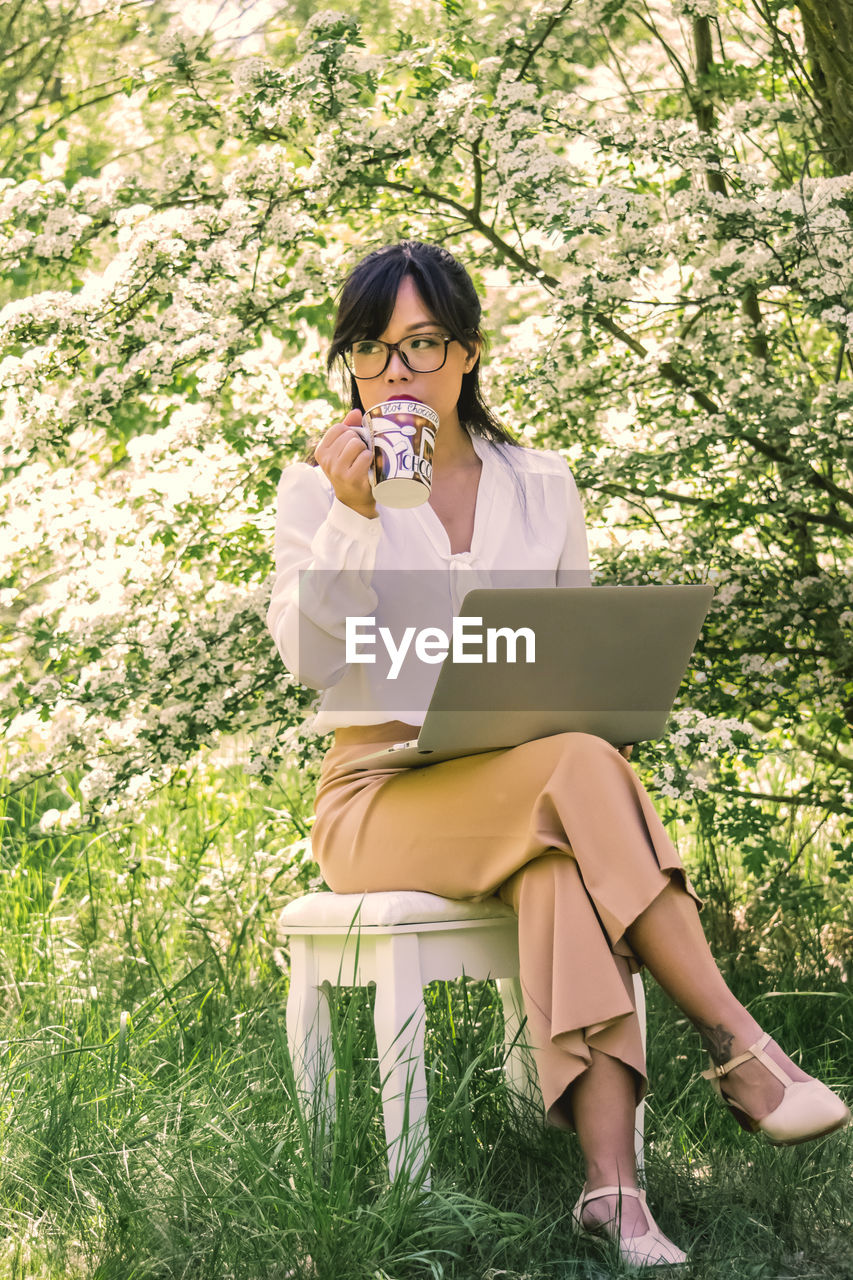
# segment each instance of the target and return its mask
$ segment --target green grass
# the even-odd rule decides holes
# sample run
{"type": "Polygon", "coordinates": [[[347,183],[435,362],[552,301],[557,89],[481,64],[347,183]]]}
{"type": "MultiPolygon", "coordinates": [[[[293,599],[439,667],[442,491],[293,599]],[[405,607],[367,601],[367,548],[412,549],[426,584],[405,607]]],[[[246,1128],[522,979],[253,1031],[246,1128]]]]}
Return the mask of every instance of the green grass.
{"type": "MultiPolygon", "coordinates": [[[[386,1179],[369,991],[343,995],[335,1022],[338,1067],[335,1122],[301,1105],[292,1076],[284,1032],[288,961],[275,934],[277,913],[288,898],[313,886],[314,869],[283,852],[305,833],[305,810],[296,788],[269,789],[235,771],[213,769],[148,808],[138,823],[110,833],[42,835],[38,815],[58,802],[48,790],[6,804],[0,865],[0,970],[3,982],[0,1090],[0,1280],[416,1280],[566,1280],[624,1274],[607,1247],[576,1239],[567,1216],[583,1179],[578,1145],[507,1094],[501,1070],[502,1017],[489,984],[434,984],[428,991],[427,1055],[431,1078],[432,1186],[386,1179]]],[[[651,1204],[664,1230],[693,1252],[687,1278],[845,1280],[853,1276],[852,1140],[848,1132],[802,1147],[776,1151],[742,1133],[696,1074],[705,1065],[692,1029],[648,980],[650,1044],[646,1174],[651,1204]]],[[[806,1068],[853,1096],[853,1020],[848,951],[838,952],[843,889],[814,875],[793,918],[775,924],[772,903],[735,916],[707,904],[706,923],[730,981],[758,1018],[806,1068]]]]}

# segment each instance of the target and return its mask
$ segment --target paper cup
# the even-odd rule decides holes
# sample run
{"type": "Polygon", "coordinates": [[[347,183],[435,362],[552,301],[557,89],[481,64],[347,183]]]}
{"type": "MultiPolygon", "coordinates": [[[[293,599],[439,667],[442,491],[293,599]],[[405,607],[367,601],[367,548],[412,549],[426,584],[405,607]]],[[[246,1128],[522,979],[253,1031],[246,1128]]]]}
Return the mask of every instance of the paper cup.
{"type": "Polygon", "coordinates": [[[371,485],[376,502],[392,508],[412,508],[428,501],[431,487],[434,443],[439,424],[438,416],[432,408],[418,401],[406,398],[384,401],[367,410],[362,420],[367,442],[373,449],[373,461],[371,469],[371,485]]]}

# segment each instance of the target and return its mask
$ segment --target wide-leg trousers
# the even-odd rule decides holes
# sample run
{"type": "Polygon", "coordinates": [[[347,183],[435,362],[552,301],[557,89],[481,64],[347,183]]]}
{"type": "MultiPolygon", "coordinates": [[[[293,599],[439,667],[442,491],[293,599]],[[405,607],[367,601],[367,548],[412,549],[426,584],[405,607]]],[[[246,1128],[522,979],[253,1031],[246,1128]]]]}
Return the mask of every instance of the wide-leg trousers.
{"type": "Polygon", "coordinates": [[[528,1024],[548,1120],[559,1127],[572,1128],[569,1086],[590,1064],[592,1047],[621,1061],[633,1071],[638,1102],[647,1089],[647,1077],[631,977],[642,965],[627,941],[626,930],[673,879],[702,906],[652,802],[630,764],[605,739],[582,733],[562,733],[510,748],[418,768],[381,767],[355,772],[348,763],[399,738],[399,724],[340,731],[324,759],[316,795],[312,846],[324,878],[333,891],[342,893],[412,889],[470,901],[497,895],[518,913],[520,973],[528,1024]]]}

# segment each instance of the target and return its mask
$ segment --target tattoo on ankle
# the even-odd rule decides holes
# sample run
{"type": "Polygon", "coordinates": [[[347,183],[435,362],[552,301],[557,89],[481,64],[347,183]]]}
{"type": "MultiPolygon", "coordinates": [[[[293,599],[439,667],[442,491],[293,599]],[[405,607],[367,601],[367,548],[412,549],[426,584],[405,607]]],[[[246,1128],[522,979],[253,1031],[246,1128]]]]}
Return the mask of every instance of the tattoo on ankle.
{"type": "Polygon", "coordinates": [[[715,1064],[720,1067],[732,1058],[731,1050],[735,1036],[720,1023],[713,1027],[702,1023],[697,1023],[696,1025],[703,1043],[715,1064]]]}

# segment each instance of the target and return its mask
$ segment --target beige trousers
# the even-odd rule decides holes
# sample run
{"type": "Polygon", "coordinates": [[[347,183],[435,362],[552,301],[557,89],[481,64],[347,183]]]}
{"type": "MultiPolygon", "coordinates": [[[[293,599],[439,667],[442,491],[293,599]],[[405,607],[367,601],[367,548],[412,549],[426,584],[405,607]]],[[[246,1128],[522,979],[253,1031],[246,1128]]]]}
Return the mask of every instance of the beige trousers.
{"type": "Polygon", "coordinates": [[[673,878],[702,905],[655,809],[630,764],[604,739],[581,733],[560,734],[506,749],[415,769],[386,767],[359,772],[348,770],[348,762],[385,743],[399,740],[399,725],[340,731],[324,760],[316,797],[312,847],[328,887],[339,893],[410,889],[474,901],[496,894],[515,909],[519,922],[520,973],[531,1041],[549,1122],[562,1128],[572,1127],[569,1086],[591,1063],[591,1047],[622,1061],[634,1071],[638,1102],[648,1088],[631,975],[642,966],[624,936],[627,928],[673,878]]]}

